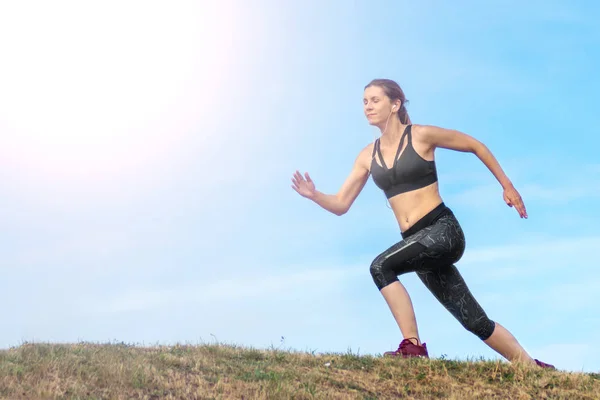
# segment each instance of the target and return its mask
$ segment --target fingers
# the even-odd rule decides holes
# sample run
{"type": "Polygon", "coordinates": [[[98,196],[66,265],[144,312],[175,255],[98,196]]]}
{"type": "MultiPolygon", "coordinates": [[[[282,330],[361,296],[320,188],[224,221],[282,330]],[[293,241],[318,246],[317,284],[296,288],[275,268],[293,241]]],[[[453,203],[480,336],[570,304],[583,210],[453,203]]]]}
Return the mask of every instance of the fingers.
{"type": "Polygon", "coordinates": [[[504,199],[507,205],[512,208],[514,207],[517,211],[521,218],[528,218],[527,212],[525,206],[519,193],[514,189],[505,191],[504,195],[504,199]]]}
{"type": "Polygon", "coordinates": [[[525,207],[521,197],[517,192],[516,195],[516,207],[522,219],[526,217],[525,207]]]}
{"type": "Polygon", "coordinates": [[[292,188],[301,195],[300,190],[302,190],[307,182],[312,183],[312,181],[308,173],[305,173],[305,177],[303,177],[301,173],[297,170],[296,170],[291,179],[292,183],[293,183],[292,188]],[[306,176],[306,181],[305,179],[306,176]]]}
{"type": "Polygon", "coordinates": [[[517,193],[514,194],[515,200],[513,201],[512,202],[517,210],[521,218],[526,218],[528,217],[525,206],[520,195],[517,193]]]}
{"type": "Polygon", "coordinates": [[[517,206],[519,213],[522,218],[526,218],[528,217],[525,206],[521,198],[519,196],[518,202],[518,206],[517,206]]]}
{"type": "Polygon", "coordinates": [[[300,172],[296,170],[294,174],[294,178],[295,177],[298,182],[299,180],[299,182],[303,180],[303,178],[300,172]]]}
{"type": "Polygon", "coordinates": [[[300,183],[305,181],[309,183],[312,183],[312,180],[307,171],[304,175],[304,176],[298,171],[296,171],[293,175],[293,180],[299,184],[300,183]]]}
{"type": "Polygon", "coordinates": [[[303,180],[303,178],[301,174],[297,171],[293,174],[292,181],[296,186],[299,186],[303,180]]]}
{"type": "Polygon", "coordinates": [[[520,217],[522,218],[524,217],[524,213],[521,206],[520,205],[516,205],[515,207],[517,211],[518,212],[520,217]]]}

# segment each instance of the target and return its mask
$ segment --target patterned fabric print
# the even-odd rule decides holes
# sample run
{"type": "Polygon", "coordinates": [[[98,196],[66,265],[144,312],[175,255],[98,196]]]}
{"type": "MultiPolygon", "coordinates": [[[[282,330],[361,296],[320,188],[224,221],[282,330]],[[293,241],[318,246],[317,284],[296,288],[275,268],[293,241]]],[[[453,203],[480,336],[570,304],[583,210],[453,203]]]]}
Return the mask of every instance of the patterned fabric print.
{"type": "Polygon", "coordinates": [[[416,271],[417,275],[425,285],[436,298],[461,324],[466,329],[474,334],[482,340],[488,339],[492,334],[495,328],[495,322],[489,319],[485,312],[473,296],[464,280],[455,265],[451,265],[443,266],[435,270],[423,271],[416,271]]]}
{"type": "Polygon", "coordinates": [[[465,237],[458,221],[453,214],[447,214],[438,219],[434,224],[427,227],[412,235],[409,239],[413,238],[426,247],[423,256],[425,262],[423,268],[430,269],[458,262],[462,256],[466,246],[465,237]]]}
{"type": "Polygon", "coordinates": [[[481,307],[472,295],[454,263],[461,259],[465,249],[465,237],[460,225],[454,215],[450,213],[441,217],[434,223],[395,244],[379,255],[373,262],[370,270],[374,281],[379,290],[388,285],[398,280],[398,275],[410,272],[416,272],[420,279],[438,300],[466,329],[475,334],[482,340],[489,338],[494,330],[495,323],[489,319],[481,307]]]}
{"type": "Polygon", "coordinates": [[[453,264],[459,260],[465,248],[465,242],[464,235],[457,220],[451,213],[441,217],[434,223],[395,244],[379,255],[371,264],[371,273],[379,289],[393,282],[398,280],[397,276],[405,273],[433,269],[445,265],[453,264]]]}

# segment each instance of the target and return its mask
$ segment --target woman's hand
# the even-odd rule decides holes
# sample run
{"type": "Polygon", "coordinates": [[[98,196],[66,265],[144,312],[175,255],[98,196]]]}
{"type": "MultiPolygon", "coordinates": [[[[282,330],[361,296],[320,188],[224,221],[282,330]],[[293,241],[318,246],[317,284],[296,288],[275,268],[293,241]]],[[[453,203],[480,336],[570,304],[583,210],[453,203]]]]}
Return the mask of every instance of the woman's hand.
{"type": "Polygon", "coordinates": [[[519,214],[521,218],[526,218],[528,217],[525,206],[520,195],[514,186],[510,185],[504,189],[504,193],[503,194],[504,200],[509,207],[515,207],[519,214]]]}
{"type": "Polygon", "coordinates": [[[306,171],[304,178],[300,172],[296,171],[292,178],[293,185],[292,186],[293,189],[302,196],[306,198],[311,198],[315,195],[316,191],[315,186],[312,180],[306,171]]]}

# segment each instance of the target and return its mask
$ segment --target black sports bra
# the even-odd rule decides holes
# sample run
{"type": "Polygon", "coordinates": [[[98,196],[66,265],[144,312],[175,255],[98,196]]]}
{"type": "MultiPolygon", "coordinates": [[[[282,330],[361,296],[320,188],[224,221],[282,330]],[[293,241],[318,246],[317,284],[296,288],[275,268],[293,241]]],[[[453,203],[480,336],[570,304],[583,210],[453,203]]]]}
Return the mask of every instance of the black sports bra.
{"type": "Polygon", "coordinates": [[[414,149],[412,145],[411,125],[408,125],[405,129],[399,144],[392,168],[388,169],[381,153],[379,138],[375,142],[372,156],[371,171],[374,183],[383,191],[388,199],[396,195],[421,188],[430,185],[438,180],[435,161],[428,161],[422,158],[414,149]],[[406,136],[408,137],[408,144],[400,157],[398,157],[406,136]],[[379,156],[380,166],[375,159],[375,152],[379,156]]]}

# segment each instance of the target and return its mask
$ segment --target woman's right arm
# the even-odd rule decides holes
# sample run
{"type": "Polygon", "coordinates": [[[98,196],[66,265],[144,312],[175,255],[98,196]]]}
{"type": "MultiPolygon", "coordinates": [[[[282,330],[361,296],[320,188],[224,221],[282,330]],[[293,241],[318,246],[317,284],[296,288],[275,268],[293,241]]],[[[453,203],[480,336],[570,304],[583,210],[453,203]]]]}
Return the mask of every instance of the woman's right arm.
{"type": "Polygon", "coordinates": [[[356,159],[351,172],[336,195],[325,194],[316,190],[310,177],[307,172],[304,177],[297,171],[292,180],[295,184],[291,187],[301,195],[313,201],[326,210],[331,212],[336,215],[340,216],[346,213],[362,190],[368,179],[370,173],[369,166],[371,147],[373,145],[367,145],[361,152],[356,159]]]}

